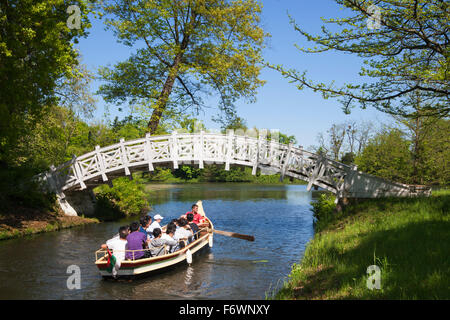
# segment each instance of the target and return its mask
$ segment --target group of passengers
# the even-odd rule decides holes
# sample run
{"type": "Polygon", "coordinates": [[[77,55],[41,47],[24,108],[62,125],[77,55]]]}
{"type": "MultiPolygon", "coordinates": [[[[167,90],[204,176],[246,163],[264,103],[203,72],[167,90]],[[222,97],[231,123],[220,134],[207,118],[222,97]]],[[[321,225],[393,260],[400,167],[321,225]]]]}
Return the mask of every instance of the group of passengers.
{"type": "Polygon", "coordinates": [[[151,216],[147,215],[141,218],[139,222],[134,222],[127,226],[123,226],[119,228],[119,234],[102,245],[102,248],[111,250],[119,263],[124,260],[134,260],[158,256],[168,253],[172,253],[182,248],[187,244],[199,238],[199,226],[203,221],[203,216],[198,213],[198,205],[194,204],[191,211],[182,216],[178,219],[174,219],[166,226],[164,231],[160,224],[164,217],[158,214],[153,217],[153,222],[151,216]]]}

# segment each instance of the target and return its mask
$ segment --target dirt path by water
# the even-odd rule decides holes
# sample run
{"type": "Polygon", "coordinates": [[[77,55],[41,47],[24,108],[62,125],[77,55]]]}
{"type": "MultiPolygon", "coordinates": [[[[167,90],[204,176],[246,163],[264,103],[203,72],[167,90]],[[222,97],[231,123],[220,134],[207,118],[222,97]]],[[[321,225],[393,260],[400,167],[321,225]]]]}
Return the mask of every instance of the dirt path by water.
{"type": "Polygon", "coordinates": [[[0,240],[20,237],[37,233],[54,231],[81,225],[100,222],[97,219],[87,218],[76,216],[65,216],[60,209],[56,208],[52,211],[42,211],[38,209],[34,209],[18,206],[10,210],[8,214],[0,214],[0,240]]]}

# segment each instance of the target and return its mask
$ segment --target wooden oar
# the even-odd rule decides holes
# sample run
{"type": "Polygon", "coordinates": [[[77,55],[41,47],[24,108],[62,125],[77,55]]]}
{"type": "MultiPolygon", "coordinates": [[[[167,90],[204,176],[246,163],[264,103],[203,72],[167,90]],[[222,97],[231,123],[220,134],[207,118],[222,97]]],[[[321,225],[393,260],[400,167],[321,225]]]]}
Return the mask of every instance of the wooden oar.
{"type": "MultiPolygon", "coordinates": [[[[233,232],[225,231],[224,231],[213,229],[212,231],[218,234],[220,234],[226,236],[242,239],[249,241],[255,241],[255,240],[254,236],[246,235],[233,232]]],[[[196,203],[198,207],[198,213],[202,215],[203,216],[205,216],[205,214],[201,200],[200,200],[196,203]]]]}
{"type": "Polygon", "coordinates": [[[225,231],[214,229],[213,228],[213,232],[219,234],[226,236],[237,238],[249,241],[255,241],[255,240],[254,236],[241,234],[233,232],[225,231]]]}

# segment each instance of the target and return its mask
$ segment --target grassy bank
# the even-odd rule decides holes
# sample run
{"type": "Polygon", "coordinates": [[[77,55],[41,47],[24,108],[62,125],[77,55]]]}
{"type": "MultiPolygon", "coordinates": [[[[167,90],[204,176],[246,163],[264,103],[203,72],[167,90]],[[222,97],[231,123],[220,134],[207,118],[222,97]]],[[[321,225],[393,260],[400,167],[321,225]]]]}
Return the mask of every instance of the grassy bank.
{"type": "Polygon", "coordinates": [[[0,240],[4,240],[13,238],[17,238],[29,235],[46,232],[50,232],[82,225],[94,223],[98,223],[99,219],[74,216],[65,216],[60,210],[56,208],[53,210],[41,210],[18,206],[8,214],[0,213],[0,240]]]}
{"type": "Polygon", "coordinates": [[[308,245],[301,263],[294,265],[288,279],[282,288],[272,297],[276,299],[450,299],[450,190],[435,192],[428,198],[404,199],[371,199],[350,205],[338,214],[334,212],[334,197],[324,194],[314,206],[314,210],[317,221],[315,226],[316,234],[308,245]],[[381,270],[381,289],[367,289],[367,267],[376,264],[381,270]]]}
{"type": "Polygon", "coordinates": [[[43,193],[41,189],[35,181],[31,179],[36,173],[33,169],[25,166],[21,167],[5,167],[4,163],[0,163],[0,240],[22,237],[28,235],[45,232],[49,232],[81,225],[98,222],[98,220],[81,217],[73,217],[65,216],[56,203],[56,195],[48,193],[43,193]]]}

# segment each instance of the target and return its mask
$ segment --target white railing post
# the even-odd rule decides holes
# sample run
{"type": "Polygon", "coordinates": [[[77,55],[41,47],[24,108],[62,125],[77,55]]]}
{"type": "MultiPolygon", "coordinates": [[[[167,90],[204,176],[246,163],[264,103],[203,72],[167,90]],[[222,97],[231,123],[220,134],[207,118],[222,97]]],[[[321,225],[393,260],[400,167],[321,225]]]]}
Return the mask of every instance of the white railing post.
{"type": "Polygon", "coordinates": [[[100,151],[100,147],[98,144],[95,148],[98,164],[102,178],[104,182],[108,181],[108,179],[106,175],[106,169],[104,164],[103,157],[100,151]]]}
{"type": "Polygon", "coordinates": [[[244,138],[244,143],[246,150],[246,160],[250,161],[248,162],[252,161],[252,157],[251,159],[252,154],[252,150],[249,140],[250,142],[248,135],[246,131],[244,138]]]}
{"type": "Polygon", "coordinates": [[[200,131],[199,142],[198,150],[199,156],[199,169],[204,169],[203,157],[204,143],[204,131],[202,130],[200,131]]]}
{"type": "Polygon", "coordinates": [[[121,138],[120,140],[121,156],[122,162],[125,170],[125,174],[128,176],[132,175],[131,174],[129,169],[129,165],[128,158],[125,145],[124,144],[125,141],[124,138],[121,138]]]}
{"type": "Polygon", "coordinates": [[[149,172],[150,171],[154,171],[153,162],[153,154],[151,146],[151,142],[150,138],[151,134],[150,133],[146,133],[145,140],[145,144],[144,148],[145,152],[145,157],[148,163],[149,172]]]}
{"type": "Polygon", "coordinates": [[[73,162],[72,166],[74,174],[77,179],[77,181],[80,185],[81,189],[82,190],[86,189],[86,186],[83,180],[83,175],[81,171],[80,166],[77,159],[75,155],[73,155],[73,159],[72,157],[73,162]]]}
{"type": "Polygon", "coordinates": [[[234,130],[232,129],[228,129],[227,132],[227,150],[226,157],[225,170],[228,171],[230,170],[230,163],[232,158],[233,152],[233,146],[234,130]]]}
{"type": "Polygon", "coordinates": [[[259,132],[257,143],[257,150],[255,160],[253,164],[252,171],[252,175],[256,175],[257,170],[259,163],[264,161],[262,161],[267,157],[265,157],[266,147],[262,148],[263,140],[265,139],[267,143],[267,130],[262,128],[259,132]]]}
{"type": "Polygon", "coordinates": [[[282,164],[282,168],[280,176],[280,181],[283,181],[285,175],[288,168],[289,163],[291,158],[291,153],[293,144],[291,143],[289,143],[288,149],[286,155],[282,164]]]}
{"type": "Polygon", "coordinates": [[[178,169],[178,146],[177,139],[176,134],[177,136],[177,131],[173,131],[172,133],[170,151],[171,149],[171,156],[173,163],[173,167],[174,169],[178,169]]]}

